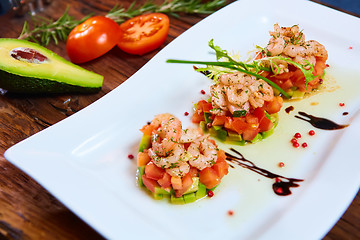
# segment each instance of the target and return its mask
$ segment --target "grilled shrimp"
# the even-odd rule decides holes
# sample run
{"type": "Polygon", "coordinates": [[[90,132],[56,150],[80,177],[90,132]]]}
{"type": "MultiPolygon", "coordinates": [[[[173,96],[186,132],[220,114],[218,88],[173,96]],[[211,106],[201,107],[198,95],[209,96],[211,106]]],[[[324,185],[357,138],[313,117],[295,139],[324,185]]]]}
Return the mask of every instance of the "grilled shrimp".
{"type": "Polygon", "coordinates": [[[189,161],[190,165],[197,168],[197,169],[201,170],[207,167],[211,167],[212,165],[216,163],[217,157],[217,147],[213,142],[209,141],[208,136],[205,136],[200,139],[191,143],[187,150],[192,156],[192,157],[189,161]]]}
{"type": "Polygon", "coordinates": [[[189,171],[190,170],[190,166],[187,162],[181,161],[180,161],[173,167],[167,168],[166,171],[169,175],[176,177],[182,177],[186,175],[189,171]]]}
{"type": "Polygon", "coordinates": [[[170,114],[162,114],[156,115],[154,119],[151,124],[155,127],[151,137],[152,145],[152,149],[160,156],[166,157],[168,154],[179,140],[182,132],[182,128],[180,120],[170,114]]]}
{"type": "Polygon", "coordinates": [[[203,135],[201,128],[190,128],[182,130],[182,134],[179,140],[180,143],[189,143],[195,141],[195,140],[203,135]]]}
{"type": "Polygon", "coordinates": [[[227,110],[227,104],[225,92],[224,85],[220,84],[215,84],[210,86],[210,91],[212,98],[212,102],[213,108],[218,108],[223,110],[227,110]]]}
{"type": "Polygon", "coordinates": [[[185,150],[183,145],[175,143],[175,144],[172,149],[167,155],[168,156],[159,156],[158,152],[153,148],[149,148],[148,153],[148,154],[153,161],[156,166],[163,168],[170,168],[177,167],[179,163],[179,162],[183,161],[183,159],[185,155],[185,150]]]}
{"type": "Polygon", "coordinates": [[[264,101],[270,101],[273,99],[274,95],[272,87],[267,83],[263,80],[260,79],[255,82],[255,83],[248,87],[251,92],[249,95],[249,101],[253,108],[261,107],[264,105],[264,101]]]}
{"type": "Polygon", "coordinates": [[[282,38],[271,38],[267,47],[268,52],[270,52],[271,56],[273,56],[280,55],[283,51],[285,47],[285,40],[282,38]]]}
{"type": "Polygon", "coordinates": [[[242,72],[238,72],[236,73],[232,73],[224,74],[219,77],[219,82],[225,85],[236,85],[240,88],[242,88],[244,86],[246,86],[252,84],[256,79],[255,77],[242,72]]]}

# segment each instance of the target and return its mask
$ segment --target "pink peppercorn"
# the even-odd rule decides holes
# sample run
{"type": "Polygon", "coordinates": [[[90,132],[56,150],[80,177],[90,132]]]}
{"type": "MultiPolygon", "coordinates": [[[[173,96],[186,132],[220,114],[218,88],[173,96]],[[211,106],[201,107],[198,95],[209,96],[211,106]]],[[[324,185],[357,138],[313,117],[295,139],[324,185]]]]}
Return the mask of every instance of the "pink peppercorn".
{"type": "Polygon", "coordinates": [[[299,133],[297,133],[293,136],[298,139],[301,138],[301,134],[299,133]]]}
{"type": "Polygon", "coordinates": [[[209,190],[207,194],[209,196],[207,197],[211,197],[210,198],[214,196],[214,195],[213,191],[209,190]]]}

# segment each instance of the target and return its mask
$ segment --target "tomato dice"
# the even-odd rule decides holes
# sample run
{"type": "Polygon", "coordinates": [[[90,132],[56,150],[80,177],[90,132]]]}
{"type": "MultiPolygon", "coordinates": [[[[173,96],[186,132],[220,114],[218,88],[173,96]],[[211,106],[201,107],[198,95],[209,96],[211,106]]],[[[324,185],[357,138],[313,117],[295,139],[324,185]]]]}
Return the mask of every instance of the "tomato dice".
{"type": "Polygon", "coordinates": [[[223,126],[225,124],[226,120],[226,116],[220,116],[216,115],[212,123],[213,126],[223,126]]]}
{"type": "Polygon", "coordinates": [[[146,187],[147,188],[152,192],[156,191],[155,190],[155,187],[159,187],[159,185],[156,180],[151,179],[146,176],[147,175],[142,175],[142,181],[143,183],[146,187]]]}
{"type": "Polygon", "coordinates": [[[175,190],[175,193],[176,197],[180,197],[181,196],[190,188],[193,183],[193,181],[191,176],[189,173],[185,175],[182,179],[182,187],[179,189],[175,190]]]}
{"type": "Polygon", "coordinates": [[[162,178],[165,173],[165,170],[159,167],[157,167],[151,160],[145,167],[145,175],[149,178],[157,181],[158,180],[162,178]]]}
{"type": "Polygon", "coordinates": [[[151,159],[148,154],[147,151],[143,151],[145,152],[139,152],[137,156],[137,165],[139,166],[143,166],[147,165],[150,161],[151,159]]]}
{"type": "Polygon", "coordinates": [[[71,61],[75,63],[83,63],[92,60],[101,56],[113,48],[117,44],[120,39],[121,35],[121,31],[119,26],[116,22],[109,18],[101,16],[95,16],[88,19],[74,28],[69,34],[67,39],[66,46],[67,53],[71,61]]]}
{"type": "Polygon", "coordinates": [[[229,166],[226,161],[217,161],[212,167],[213,171],[214,169],[220,179],[224,176],[228,174],[228,168],[229,166]]]}
{"type": "Polygon", "coordinates": [[[138,16],[130,19],[126,21],[120,25],[121,33],[122,33],[120,39],[116,45],[125,52],[132,54],[141,55],[147,53],[156,49],[162,45],[165,41],[168,35],[169,27],[169,18],[165,14],[159,13],[151,13],[138,16]]]}
{"type": "Polygon", "coordinates": [[[171,178],[171,183],[174,190],[180,190],[182,187],[182,181],[181,177],[177,177],[173,176],[171,178]]]}
{"type": "Polygon", "coordinates": [[[171,176],[167,173],[165,172],[162,178],[157,181],[162,188],[167,188],[171,186],[171,176]]]}
{"type": "Polygon", "coordinates": [[[250,127],[248,123],[246,123],[244,118],[234,118],[232,122],[232,127],[238,134],[242,134],[244,131],[250,127]]]}
{"type": "Polygon", "coordinates": [[[265,102],[264,106],[267,113],[272,114],[279,112],[282,107],[283,103],[283,98],[279,96],[274,96],[272,100],[268,102],[265,102]]]}
{"type": "Polygon", "coordinates": [[[201,183],[205,185],[207,189],[210,189],[216,186],[220,183],[221,180],[218,175],[216,171],[210,167],[207,167],[199,172],[199,178],[201,183]]]}

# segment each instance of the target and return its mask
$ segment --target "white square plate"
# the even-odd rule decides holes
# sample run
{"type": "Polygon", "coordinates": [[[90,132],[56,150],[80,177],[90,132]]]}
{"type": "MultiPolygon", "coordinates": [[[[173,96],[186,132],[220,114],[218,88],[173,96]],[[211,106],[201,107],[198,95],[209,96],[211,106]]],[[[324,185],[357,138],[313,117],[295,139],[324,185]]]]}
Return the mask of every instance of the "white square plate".
{"type": "MultiPolygon", "coordinates": [[[[231,4],[203,20],[173,41],[123,84],[99,100],[76,114],[17,144],[6,151],[5,158],[34,178],[70,209],[105,237],[112,239],[183,239],[190,236],[195,239],[318,239],[328,232],[344,212],[359,189],[360,181],[360,162],[357,154],[360,119],[356,116],[360,108],[359,81],[360,31],[359,19],[311,2],[302,0],[242,0],[231,4]],[[224,49],[238,51],[244,55],[256,45],[265,46],[269,39],[268,31],[272,31],[274,23],[284,26],[298,25],[303,29],[307,40],[314,39],[326,46],[329,56],[326,80],[338,88],[333,91],[326,91],[298,102],[286,102],[280,114],[280,123],[272,137],[256,144],[235,148],[259,166],[284,176],[304,179],[299,188],[295,188],[292,195],[285,197],[276,196],[271,189],[272,181],[241,167],[233,168],[217,189],[213,198],[186,205],[172,205],[165,201],[155,201],[135,185],[136,162],[128,159],[128,154],[136,154],[137,146],[141,137],[140,128],[156,114],[169,112],[182,119],[184,127],[190,125],[190,116],[184,116],[184,112],[191,112],[193,104],[205,96],[200,94],[201,89],[208,91],[211,81],[193,70],[191,65],[172,64],[166,63],[166,59],[216,60],[207,43],[211,39],[224,49]],[[309,124],[294,117],[297,111],[304,111],[314,115],[325,117],[341,123],[352,123],[343,130],[329,131],[315,129],[316,135],[311,137],[306,134],[312,128],[309,124]],[[303,133],[302,141],[308,142],[308,149],[294,149],[289,142],[295,132],[303,133]],[[296,109],[288,114],[283,110],[291,104],[296,109]],[[284,168],[277,167],[280,160],[286,164],[284,168]],[[346,107],[339,107],[339,102],[344,102],[346,107]],[[235,212],[231,217],[228,213],[229,209],[235,212]],[[341,114],[346,111],[350,113],[346,117],[341,114]]],[[[226,151],[231,146],[220,144],[226,151]]]]}

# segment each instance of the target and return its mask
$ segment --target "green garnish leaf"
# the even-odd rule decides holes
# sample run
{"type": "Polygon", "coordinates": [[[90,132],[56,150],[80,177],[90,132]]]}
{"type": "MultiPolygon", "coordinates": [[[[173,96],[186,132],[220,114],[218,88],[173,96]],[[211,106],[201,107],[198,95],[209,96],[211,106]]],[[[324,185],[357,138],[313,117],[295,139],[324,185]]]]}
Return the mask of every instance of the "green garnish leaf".
{"type": "Polygon", "coordinates": [[[307,84],[319,76],[317,74],[316,77],[313,73],[314,67],[308,60],[305,60],[306,64],[303,65],[299,63],[293,61],[289,58],[287,58],[280,56],[276,56],[271,58],[276,59],[283,60],[291,64],[300,69],[303,73],[305,77],[305,86],[307,89],[307,84]],[[309,67],[311,68],[307,69],[305,69],[309,67]]]}
{"type": "Polygon", "coordinates": [[[247,111],[245,110],[240,110],[238,111],[234,111],[233,116],[234,117],[242,117],[246,115],[247,111]]]}

